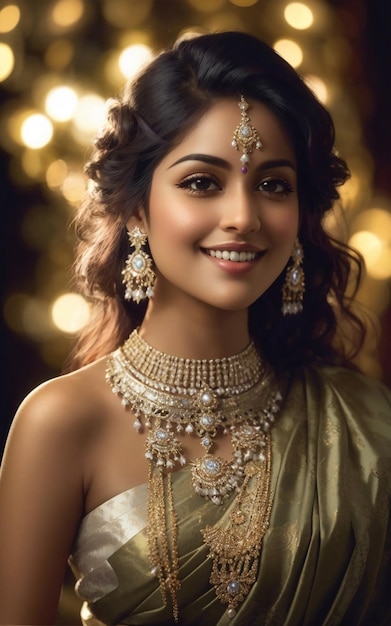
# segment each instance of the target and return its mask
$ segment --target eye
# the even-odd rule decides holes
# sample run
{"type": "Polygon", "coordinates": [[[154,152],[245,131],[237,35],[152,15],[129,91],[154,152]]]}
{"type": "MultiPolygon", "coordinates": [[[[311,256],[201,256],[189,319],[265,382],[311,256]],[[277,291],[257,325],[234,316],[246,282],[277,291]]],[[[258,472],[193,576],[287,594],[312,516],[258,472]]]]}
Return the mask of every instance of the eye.
{"type": "Polygon", "coordinates": [[[221,189],[221,188],[215,179],[209,175],[203,174],[197,174],[190,176],[179,183],[177,185],[178,188],[187,189],[190,193],[200,195],[205,194],[221,189]]]}
{"type": "Polygon", "coordinates": [[[282,178],[276,177],[270,177],[263,180],[259,185],[260,190],[269,194],[281,197],[285,196],[293,192],[293,188],[291,184],[286,180],[282,178]]]}

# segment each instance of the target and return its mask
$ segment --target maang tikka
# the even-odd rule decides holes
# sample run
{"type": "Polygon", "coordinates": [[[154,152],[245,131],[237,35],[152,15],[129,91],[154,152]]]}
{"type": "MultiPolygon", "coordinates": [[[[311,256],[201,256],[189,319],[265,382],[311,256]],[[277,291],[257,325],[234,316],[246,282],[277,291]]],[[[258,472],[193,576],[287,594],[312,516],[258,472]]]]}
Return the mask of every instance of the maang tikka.
{"type": "Polygon", "coordinates": [[[285,281],[282,290],[282,311],[283,315],[292,315],[300,313],[303,309],[303,299],[305,288],[305,279],[304,272],[302,265],[304,258],[303,248],[298,239],[296,238],[291,255],[291,262],[286,271],[285,281]]]}
{"type": "Polygon", "coordinates": [[[128,234],[130,244],[135,250],[127,257],[124,268],[122,271],[123,278],[122,283],[126,286],[124,298],[127,300],[133,300],[138,304],[144,299],[153,297],[154,293],[153,286],[155,280],[155,276],[152,265],[152,259],[142,248],[147,243],[147,235],[138,227],[134,227],[128,234]]]}
{"type": "Polygon", "coordinates": [[[247,112],[250,106],[242,94],[238,106],[241,112],[241,121],[235,131],[231,144],[237,151],[241,148],[243,153],[240,159],[242,166],[241,170],[243,174],[247,173],[248,169],[249,158],[248,154],[252,152],[254,148],[260,150],[263,146],[257,130],[252,124],[247,112]]]}

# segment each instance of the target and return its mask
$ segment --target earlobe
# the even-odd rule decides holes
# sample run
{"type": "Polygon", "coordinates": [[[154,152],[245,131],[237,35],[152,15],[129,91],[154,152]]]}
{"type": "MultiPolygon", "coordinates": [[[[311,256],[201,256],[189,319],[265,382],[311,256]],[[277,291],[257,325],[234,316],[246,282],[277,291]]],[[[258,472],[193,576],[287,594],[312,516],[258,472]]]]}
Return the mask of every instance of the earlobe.
{"type": "Polygon", "coordinates": [[[131,232],[136,227],[140,228],[143,232],[148,233],[148,223],[146,217],[144,208],[140,208],[130,217],[126,223],[127,232],[131,232]]]}

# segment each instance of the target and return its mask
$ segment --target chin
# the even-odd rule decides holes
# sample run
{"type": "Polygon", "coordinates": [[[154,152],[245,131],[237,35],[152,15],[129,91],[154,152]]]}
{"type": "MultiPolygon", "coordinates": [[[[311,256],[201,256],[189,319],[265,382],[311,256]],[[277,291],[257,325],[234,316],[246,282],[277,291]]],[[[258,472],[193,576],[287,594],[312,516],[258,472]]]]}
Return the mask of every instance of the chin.
{"type": "Polygon", "coordinates": [[[262,293],[255,297],[249,298],[242,298],[235,300],[231,300],[233,299],[223,301],[210,303],[212,307],[220,310],[230,312],[241,311],[246,310],[264,294],[262,293]]]}
{"type": "Polygon", "coordinates": [[[211,305],[224,310],[231,311],[238,311],[242,310],[247,309],[262,296],[268,288],[267,286],[265,289],[258,289],[254,294],[254,290],[251,291],[251,293],[240,293],[236,295],[232,293],[233,289],[229,290],[230,292],[226,294],[219,298],[214,298],[212,303],[210,302],[211,305]]]}

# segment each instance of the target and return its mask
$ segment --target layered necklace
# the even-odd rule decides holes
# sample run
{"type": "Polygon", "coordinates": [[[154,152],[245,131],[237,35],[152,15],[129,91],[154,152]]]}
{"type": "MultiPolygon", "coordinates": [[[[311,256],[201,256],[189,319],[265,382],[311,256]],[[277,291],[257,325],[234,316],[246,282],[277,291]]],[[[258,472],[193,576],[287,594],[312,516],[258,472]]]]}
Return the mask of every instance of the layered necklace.
{"type": "Polygon", "coordinates": [[[271,372],[264,365],[253,343],[238,355],[210,360],[186,359],[168,355],[152,347],[134,330],[121,348],[112,353],[108,358],[106,378],[114,393],[120,397],[123,405],[131,409],[135,417],[134,426],[138,432],[148,428],[145,457],[149,460],[147,533],[152,572],[158,577],[165,604],[169,593],[171,597],[174,619],[178,620],[178,591],[180,587],[177,545],[177,519],[175,511],[171,478],[173,469],[188,464],[178,434],[198,436],[203,454],[190,464],[194,492],[218,506],[234,491],[238,493],[227,526],[207,526],[201,532],[212,562],[211,583],[221,601],[228,605],[228,616],[233,618],[240,603],[245,599],[256,579],[260,549],[269,521],[271,505],[270,491],[271,461],[270,429],[278,413],[281,396],[271,372]],[[230,462],[212,453],[217,434],[230,435],[233,452],[230,462]]]}

